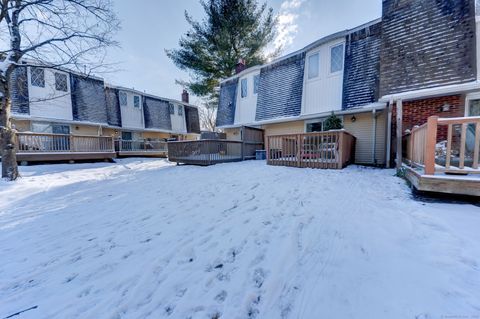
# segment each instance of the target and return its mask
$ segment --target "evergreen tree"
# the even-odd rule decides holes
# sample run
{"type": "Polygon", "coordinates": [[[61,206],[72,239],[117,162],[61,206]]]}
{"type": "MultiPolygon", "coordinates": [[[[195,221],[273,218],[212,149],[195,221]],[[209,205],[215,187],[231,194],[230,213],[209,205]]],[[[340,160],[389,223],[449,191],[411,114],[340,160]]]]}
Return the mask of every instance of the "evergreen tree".
{"type": "Polygon", "coordinates": [[[324,129],[325,131],[343,129],[342,120],[339,118],[332,112],[332,113],[324,122],[324,129]]]}
{"type": "Polygon", "coordinates": [[[213,96],[215,87],[218,87],[220,79],[232,76],[239,60],[244,59],[248,67],[264,63],[268,57],[265,53],[265,49],[274,38],[275,34],[276,19],[274,17],[272,8],[267,8],[266,3],[259,4],[257,0],[200,0],[206,15],[201,22],[196,21],[185,11],[185,16],[192,29],[179,40],[180,49],[166,50],[167,54],[179,68],[190,72],[192,79],[187,83],[182,83],[198,96],[213,96]]]}

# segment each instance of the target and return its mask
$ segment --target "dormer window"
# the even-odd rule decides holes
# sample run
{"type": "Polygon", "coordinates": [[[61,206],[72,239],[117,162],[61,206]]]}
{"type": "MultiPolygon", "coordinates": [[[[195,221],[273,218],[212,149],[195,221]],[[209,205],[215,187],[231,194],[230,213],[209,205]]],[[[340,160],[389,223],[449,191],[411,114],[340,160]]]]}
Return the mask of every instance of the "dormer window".
{"type": "Polygon", "coordinates": [[[179,116],[183,116],[183,106],[179,105],[178,106],[178,114],[179,116]]]}
{"type": "Polygon", "coordinates": [[[57,91],[68,92],[67,75],[63,73],[54,72],[55,80],[55,88],[57,91]]]}
{"type": "Polygon", "coordinates": [[[331,73],[335,73],[339,72],[343,70],[344,54],[344,46],[345,45],[341,44],[335,46],[331,48],[331,62],[330,71],[331,73]]]}
{"type": "Polygon", "coordinates": [[[128,102],[127,104],[127,94],[124,92],[119,92],[119,100],[120,106],[127,106],[128,102]]]}
{"type": "Polygon", "coordinates": [[[319,75],[319,53],[316,53],[309,56],[308,61],[308,79],[313,79],[318,77],[319,75]]]}
{"type": "Polygon", "coordinates": [[[136,95],[134,97],[134,107],[136,108],[140,108],[140,96],[136,95]]]}
{"type": "Polygon", "coordinates": [[[170,103],[169,106],[169,111],[170,115],[174,115],[175,113],[174,109],[174,105],[170,103]]]}
{"type": "Polygon", "coordinates": [[[255,75],[254,78],[254,94],[258,94],[259,85],[260,79],[260,75],[255,75]]]}
{"type": "Polygon", "coordinates": [[[45,77],[44,70],[43,68],[33,67],[31,69],[31,85],[33,86],[45,88],[45,77]]]}
{"type": "Polygon", "coordinates": [[[247,79],[242,79],[241,82],[241,97],[243,98],[247,97],[248,93],[248,84],[247,79]]]}

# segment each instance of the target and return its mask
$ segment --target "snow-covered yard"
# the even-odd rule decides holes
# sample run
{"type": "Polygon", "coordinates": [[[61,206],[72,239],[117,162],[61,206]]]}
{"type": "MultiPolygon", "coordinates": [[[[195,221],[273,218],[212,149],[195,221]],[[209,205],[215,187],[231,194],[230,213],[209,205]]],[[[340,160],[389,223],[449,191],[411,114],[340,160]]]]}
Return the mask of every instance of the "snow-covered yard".
{"type": "Polygon", "coordinates": [[[304,318],[390,318],[480,318],[480,208],[472,205],[426,203],[413,200],[405,183],[392,175],[394,171],[352,167],[339,171],[270,167],[254,161],[210,167],[174,166],[163,160],[129,159],[117,163],[35,166],[22,168],[23,178],[15,183],[0,182],[0,319],[28,310],[12,318],[304,318]]]}

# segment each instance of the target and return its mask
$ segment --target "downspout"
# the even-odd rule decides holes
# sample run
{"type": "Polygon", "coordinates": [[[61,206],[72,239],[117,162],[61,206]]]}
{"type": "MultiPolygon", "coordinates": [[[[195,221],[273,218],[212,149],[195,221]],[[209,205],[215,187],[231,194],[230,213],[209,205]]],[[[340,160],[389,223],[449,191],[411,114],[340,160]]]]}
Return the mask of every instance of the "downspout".
{"type": "Polygon", "coordinates": [[[387,135],[386,156],[386,168],[390,168],[391,156],[391,142],[392,134],[391,136],[392,122],[392,115],[393,101],[393,97],[388,104],[387,109],[388,114],[387,115],[387,135]]]}
{"type": "Polygon", "coordinates": [[[373,109],[372,111],[373,123],[373,132],[372,137],[373,143],[372,152],[372,156],[373,164],[375,165],[377,164],[376,155],[376,140],[377,140],[376,136],[377,124],[376,109],[373,109]]]}

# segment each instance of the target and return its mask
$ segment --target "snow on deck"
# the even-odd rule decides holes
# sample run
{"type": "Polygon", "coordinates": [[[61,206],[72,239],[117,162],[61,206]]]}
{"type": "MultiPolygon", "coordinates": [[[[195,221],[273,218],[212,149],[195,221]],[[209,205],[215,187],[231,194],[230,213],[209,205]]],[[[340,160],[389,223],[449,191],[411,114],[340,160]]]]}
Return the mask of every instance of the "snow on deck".
{"type": "Polygon", "coordinates": [[[425,203],[414,201],[403,181],[393,176],[394,171],[351,166],[344,170],[316,170],[267,166],[264,162],[252,161],[208,167],[174,166],[163,160],[126,159],[116,164],[105,163],[22,167],[23,178],[15,183],[0,182],[0,319],[27,310],[14,318],[304,318],[446,318],[450,316],[478,318],[480,311],[480,208],[470,205],[425,203]]]}

